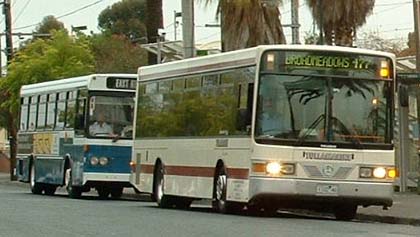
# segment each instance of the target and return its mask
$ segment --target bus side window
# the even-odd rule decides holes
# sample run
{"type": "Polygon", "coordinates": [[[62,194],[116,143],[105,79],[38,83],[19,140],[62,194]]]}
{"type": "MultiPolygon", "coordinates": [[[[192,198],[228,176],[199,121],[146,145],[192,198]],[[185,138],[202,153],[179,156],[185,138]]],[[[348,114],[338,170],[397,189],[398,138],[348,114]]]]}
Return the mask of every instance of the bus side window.
{"type": "Polygon", "coordinates": [[[56,94],[54,93],[55,94],[50,94],[48,95],[47,112],[47,117],[46,128],[49,129],[53,129],[54,127],[56,115],[55,116],[56,106],[56,94]]]}
{"type": "Polygon", "coordinates": [[[66,102],[67,92],[60,92],[57,99],[58,99],[56,111],[56,127],[55,125],[56,130],[62,130],[64,127],[65,120],[66,114],[65,116],[66,108],[66,102]]]}
{"type": "Polygon", "coordinates": [[[29,125],[28,130],[32,131],[35,130],[37,116],[38,100],[38,96],[33,96],[30,98],[29,115],[29,125]]]}
{"type": "Polygon", "coordinates": [[[47,111],[47,95],[40,95],[39,97],[38,110],[37,117],[38,115],[37,122],[37,128],[38,130],[42,130],[45,128],[47,111]]]}
{"type": "Polygon", "coordinates": [[[252,119],[252,108],[253,96],[254,84],[250,83],[246,85],[239,85],[240,94],[239,96],[239,100],[238,107],[239,105],[237,116],[237,129],[241,131],[245,131],[248,133],[250,132],[250,128],[252,119]]]}
{"type": "Polygon", "coordinates": [[[78,98],[77,103],[77,111],[75,125],[75,133],[79,135],[85,134],[84,133],[86,125],[86,116],[85,118],[86,112],[86,107],[87,99],[85,98],[78,98]]]}
{"type": "Polygon", "coordinates": [[[68,94],[67,106],[66,113],[66,118],[65,127],[67,128],[71,128],[71,129],[75,128],[76,114],[76,105],[77,91],[70,91],[68,94]]]}
{"type": "Polygon", "coordinates": [[[29,107],[29,98],[27,97],[23,97],[25,98],[21,98],[21,103],[20,120],[20,128],[18,128],[22,131],[26,131],[28,127],[27,127],[29,107]]]}

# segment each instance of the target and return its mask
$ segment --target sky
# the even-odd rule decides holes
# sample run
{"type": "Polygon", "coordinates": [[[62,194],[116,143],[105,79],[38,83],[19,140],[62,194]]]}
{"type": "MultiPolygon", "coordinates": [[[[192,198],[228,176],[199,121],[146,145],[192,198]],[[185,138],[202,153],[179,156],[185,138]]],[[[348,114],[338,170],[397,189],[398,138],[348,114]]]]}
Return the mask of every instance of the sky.
{"type": "MultiPolygon", "coordinates": [[[[87,26],[88,29],[84,32],[88,34],[92,31],[99,32],[97,25],[97,18],[100,12],[120,0],[10,0],[12,8],[12,28],[15,33],[25,33],[32,32],[45,16],[50,15],[54,16],[64,23],[66,28],[70,30],[72,26],[87,26]]],[[[413,15],[412,0],[376,0],[373,12],[368,18],[366,24],[358,30],[359,35],[362,32],[374,32],[383,38],[397,40],[406,39],[408,34],[414,28],[413,15]]],[[[198,3],[205,1],[195,0],[195,37],[196,43],[205,43],[220,40],[220,29],[217,27],[205,27],[206,24],[217,24],[216,17],[216,4],[212,4],[208,6],[198,3]]],[[[174,12],[181,12],[181,0],[163,0],[164,22],[164,28],[162,31],[166,33],[166,40],[174,40],[174,12]]],[[[305,33],[313,31],[313,21],[310,13],[304,0],[299,0],[300,40],[303,41],[305,33]]],[[[290,12],[290,0],[283,0],[283,4],[280,8],[281,15],[281,22],[284,24],[290,24],[291,13],[290,12]]],[[[284,28],[287,42],[291,42],[291,34],[290,29],[284,28]]],[[[0,31],[4,32],[4,17],[0,15],[0,31]]],[[[177,30],[177,40],[182,38],[181,25],[177,30]]],[[[19,45],[20,40],[16,37],[13,41],[15,46],[19,45]]],[[[2,39],[2,44],[4,47],[4,39],[2,39]]],[[[178,21],[182,21],[180,17],[178,21]]]]}

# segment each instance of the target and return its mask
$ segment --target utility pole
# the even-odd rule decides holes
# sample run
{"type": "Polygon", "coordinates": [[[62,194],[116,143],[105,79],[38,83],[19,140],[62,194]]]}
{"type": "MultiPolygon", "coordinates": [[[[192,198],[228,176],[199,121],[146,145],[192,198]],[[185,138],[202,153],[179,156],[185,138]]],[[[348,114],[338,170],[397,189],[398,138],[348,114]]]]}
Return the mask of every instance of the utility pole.
{"type": "Polygon", "coordinates": [[[299,0],[292,0],[291,5],[291,18],[292,36],[292,43],[295,44],[300,44],[299,27],[300,27],[299,20],[299,0]]]}
{"type": "Polygon", "coordinates": [[[190,58],[195,56],[195,50],[194,29],[194,5],[193,0],[182,0],[182,19],[183,27],[182,25],[183,31],[183,40],[184,58],[190,58]]]}
{"type": "Polygon", "coordinates": [[[11,23],[12,25],[11,12],[11,6],[10,1],[12,0],[4,0],[4,6],[5,24],[6,44],[6,53],[7,63],[8,65],[11,61],[13,57],[13,47],[12,34],[12,30],[11,23]]]}
{"type": "Polygon", "coordinates": [[[420,15],[420,5],[419,0],[413,0],[414,21],[414,26],[416,50],[416,71],[419,72],[420,70],[420,29],[419,31],[420,24],[419,22],[420,18],[419,13],[420,15]]]}

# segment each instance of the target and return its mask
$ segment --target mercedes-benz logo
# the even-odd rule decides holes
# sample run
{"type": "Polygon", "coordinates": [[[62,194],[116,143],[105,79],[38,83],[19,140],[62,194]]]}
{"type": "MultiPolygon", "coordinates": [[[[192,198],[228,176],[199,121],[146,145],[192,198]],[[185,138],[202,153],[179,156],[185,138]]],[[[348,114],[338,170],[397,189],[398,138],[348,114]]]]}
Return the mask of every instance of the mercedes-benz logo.
{"type": "Polygon", "coordinates": [[[331,177],[334,175],[334,171],[335,171],[333,166],[331,165],[325,165],[323,166],[321,171],[324,176],[331,177]]]}

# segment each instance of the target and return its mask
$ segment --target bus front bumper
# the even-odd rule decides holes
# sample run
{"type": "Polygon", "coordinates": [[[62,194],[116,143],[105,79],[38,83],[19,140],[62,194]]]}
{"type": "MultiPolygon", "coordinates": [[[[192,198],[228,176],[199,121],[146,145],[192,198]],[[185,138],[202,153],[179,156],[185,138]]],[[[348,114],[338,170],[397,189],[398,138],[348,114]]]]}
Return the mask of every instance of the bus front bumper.
{"type": "Polygon", "coordinates": [[[269,202],[283,206],[301,206],[303,203],[308,204],[335,204],[348,203],[365,206],[377,205],[387,207],[392,206],[393,187],[392,183],[360,182],[317,180],[294,179],[255,177],[250,177],[250,203],[265,202],[269,202]]]}
{"type": "Polygon", "coordinates": [[[85,185],[88,182],[114,182],[129,183],[130,179],[130,174],[120,173],[107,173],[89,172],[84,172],[83,175],[83,180],[85,185]]]}

